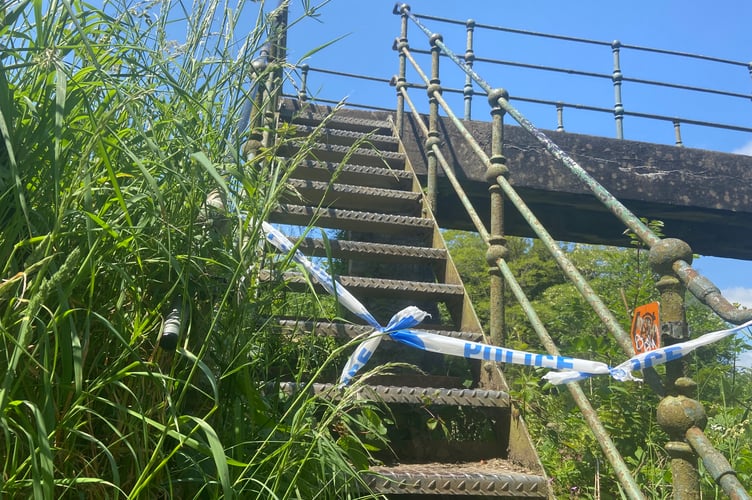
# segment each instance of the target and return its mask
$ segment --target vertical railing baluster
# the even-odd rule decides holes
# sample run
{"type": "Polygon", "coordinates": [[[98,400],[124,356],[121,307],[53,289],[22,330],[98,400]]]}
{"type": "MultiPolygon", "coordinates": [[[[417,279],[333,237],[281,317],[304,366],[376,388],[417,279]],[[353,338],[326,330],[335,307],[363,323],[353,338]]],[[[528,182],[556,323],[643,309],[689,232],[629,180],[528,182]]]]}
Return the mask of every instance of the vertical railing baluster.
{"type": "Polygon", "coordinates": [[[565,131],[563,123],[563,113],[564,107],[563,103],[560,102],[556,104],[557,118],[557,126],[556,131],[559,132],[563,132],[565,131]]]}
{"type": "Polygon", "coordinates": [[[428,168],[427,183],[427,196],[429,207],[434,211],[436,210],[437,190],[437,159],[432,147],[440,144],[438,128],[438,122],[439,104],[435,94],[441,94],[441,88],[439,74],[440,49],[436,42],[442,40],[441,35],[435,34],[430,37],[431,53],[431,78],[428,87],[427,92],[429,99],[429,131],[425,146],[427,155],[428,168]]]}
{"type": "Polygon", "coordinates": [[[490,207],[491,205],[489,245],[486,256],[490,278],[490,337],[493,345],[505,345],[506,341],[504,330],[505,305],[504,300],[504,280],[498,265],[498,260],[505,258],[507,251],[505,245],[506,241],[504,235],[504,215],[502,189],[497,180],[499,176],[508,177],[508,170],[503,152],[503,141],[504,131],[503,119],[505,111],[498,103],[499,99],[509,100],[507,90],[497,88],[490,92],[488,99],[491,106],[492,126],[492,134],[490,164],[486,173],[486,179],[489,184],[490,207]]]}
{"type": "Polygon", "coordinates": [[[300,67],[301,73],[301,82],[300,87],[298,93],[298,99],[303,102],[307,101],[308,96],[307,95],[307,81],[310,68],[308,64],[304,64],[300,67]]]}
{"type": "Polygon", "coordinates": [[[614,88],[614,98],[615,102],[614,107],[614,113],[616,125],[616,135],[618,139],[623,139],[623,126],[624,108],[622,102],[622,95],[621,90],[623,75],[620,68],[620,50],[621,44],[618,40],[612,41],[613,63],[613,72],[612,77],[614,88]]]}
{"type": "MultiPolygon", "coordinates": [[[[464,57],[464,61],[467,66],[472,69],[473,64],[475,57],[473,47],[473,39],[475,24],[475,22],[472,18],[466,21],[467,36],[466,34],[466,51],[464,57]]],[[[473,81],[471,76],[467,73],[465,81],[465,84],[463,88],[464,104],[464,120],[471,121],[472,111],[472,97],[474,93],[473,88],[473,81]]]]}
{"type": "Polygon", "coordinates": [[[683,146],[683,143],[681,135],[681,123],[679,119],[674,119],[673,121],[675,136],[675,145],[681,147],[683,146]]]}
{"type": "MultiPolygon", "coordinates": [[[[698,461],[697,457],[686,439],[686,431],[693,426],[704,427],[706,421],[705,412],[702,404],[692,398],[696,385],[691,379],[685,378],[685,365],[683,357],[666,363],[666,386],[668,395],[659,403],[657,411],[657,421],[670,437],[665,448],[670,457],[675,500],[699,500],[700,496],[698,461]]],[[[669,345],[685,341],[689,338],[686,318],[685,301],[686,287],[673,271],[673,263],[679,259],[691,264],[693,255],[690,246],[681,240],[666,237],[651,247],[649,258],[651,266],[660,277],[656,285],[660,294],[660,315],[662,344],[669,345]]]]}
{"type": "Polygon", "coordinates": [[[406,87],[407,83],[406,78],[406,68],[407,66],[406,55],[403,49],[408,49],[408,43],[407,35],[408,25],[408,19],[407,12],[410,7],[404,4],[400,6],[396,5],[394,13],[401,13],[401,24],[400,37],[396,39],[393,45],[393,49],[398,51],[399,63],[399,70],[396,82],[397,101],[396,120],[395,126],[400,136],[403,132],[404,120],[404,108],[405,104],[402,89],[406,87]]]}

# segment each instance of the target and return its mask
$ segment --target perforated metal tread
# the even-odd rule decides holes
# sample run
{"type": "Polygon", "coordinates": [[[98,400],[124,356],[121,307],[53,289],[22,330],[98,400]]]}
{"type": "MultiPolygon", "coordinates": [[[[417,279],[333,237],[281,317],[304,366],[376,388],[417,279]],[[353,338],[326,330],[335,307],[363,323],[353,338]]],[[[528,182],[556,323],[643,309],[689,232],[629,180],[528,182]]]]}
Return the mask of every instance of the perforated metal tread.
{"type": "Polygon", "coordinates": [[[311,205],[320,205],[336,208],[346,209],[378,211],[382,213],[397,213],[420,214],[421,208],[421,194],[409,191],[370,187],[339,183],[331,184],[326,182],[298,179],[289,179],[287,183],[297,191],[297,195],[289,195],[289,201],[293,203],[299,194],[302,198],[301,203],[311,205]]]}
{"type": "MultiPolygon", "coordinates": [[[[377,401],[390,404],[432,405],[495,408],[509,409],[510,404],[510,396],[507,392],[478,389],[422,387],[409,387],[375,385],[371,386],[363,386],[356,391],[358,399],[377,401]]],[[[343,389],[334,384],[323,384],[315,383],[309,388],[315,395],[334,400],[339,398],[343,389]]],[[[279,389],[284,392],[291,393],[301,390],[301,385],[289,382],[282,382],[279,389]]]]}
{"type": "MultiPolygon", "coordinates": [[[[409,298],[418,301],[435,301],[450,302],[464,299],[464,291],[463,286],[440,283],[435,283],[352,276],[338,276],[337,279],[349,292],[358,297],[373,297],[388,296],[392,298],[409,298]]],[[[293,291],[309,291],[309,281],[299,272],[289,271],[282,273],[281,277],[293,291]]],[[[259,272],[259,280],[263,282],[271,281],[274,277],[274,273],[264,269],[259,272]]],[[[313,285],[319,289],[318,284],[313,285]]]]}
{"type": "MultiPolygon", "coordinates": [[[[324,335],[342,338],[353,338],[367,335],[374,331],[374,328],[366,325],[359,325],[348,323],[344,323],[321,321],[317,322],[282,319],[278,321],[282,328],[289,331],[298,332],[314,333],[318,335],[324,335]]],[[[446,330],[419,329],[413,329],[413,330],[445,336],[467,341],[482,342],[484,337],[481,333],[446,330]]]]}
{"type": "Polygon", "coordinates": [[[349,184],[358,184],[364,186],[409,190],[412,185],[412,174],[404,170],[353,164],[342,164],[338,162],[331,162],[311,160],[306,160],[297,164],[295,170],[291,173],[291,177],[325,182],[329,182],[334,174],[338,177],[336,181],[349,184]]]}
{"type": "Polygon", "coordinates": [[[312,125],[295,124],[295,135],[300,137],[303,136],[307,137],[315,134],[317,141],[323,143],[349,146],[360,140],[383,151],[397,151],[399,140],[391,135],[384,135],[377,133],[380,129],[376,129],[372,132],[358,131],[326,127],[319,128],[312,125]]]}
{"type": "Polygon", "coordinates": [[[366,227],[369,232],[378,232],[392,234],[419,234],[429,236],[433,231],[433,223],[432,219],[392,214],[382,214],[370,212],[329,208],[320,208],[287,204],[279,204],[270,214],[269,218],[271,222],[304,226],[311,224],[319,227],[348,230],[363,231],[366,227]]]}
{"type": "Polygon", "coordinates": [[[377,466],[371,468],[366,479],[368,486],[379,493],[401,495],[442,495],[523,498],[548,498],[546,478],[506,460],[491,459],[482,461],[451,464],[444,463],[404,464],[393,466],[377,466]]]}
{"type": "MultiPolygon", "coordinates": [[[[330,240],[328,243],[332,258],[356,259],[377,262],[408,262],[412,263],[421,262],[431,263],[445,261],[448,252],[444,249],[403,245],[398,245],[347,240],[330,240]]],[[[305,238],[298,240],[298,249],[307,255],[320,257],[327,256],[327,246],[322,239],[305,238]]]]}

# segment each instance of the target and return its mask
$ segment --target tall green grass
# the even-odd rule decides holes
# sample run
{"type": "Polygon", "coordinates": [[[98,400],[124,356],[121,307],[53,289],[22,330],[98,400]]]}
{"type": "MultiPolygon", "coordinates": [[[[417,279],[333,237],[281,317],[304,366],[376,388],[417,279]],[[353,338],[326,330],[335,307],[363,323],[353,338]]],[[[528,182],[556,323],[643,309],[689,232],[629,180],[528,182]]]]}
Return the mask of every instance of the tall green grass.
{"type": "MultiPolygon", "coordinates": [[[[290,343],[267,320],[284,299],[281,286],[260,286],[253,272],[264,265],[286,265],[259,249],[260,225],[284,189],[284,177],[296,160],[276,160],[273,148],[249,162],[239,154],[243,138],[232,133],[250,85],[250,57],[264,41],[269,30],[260,3],[198,0],[191,5],[178,2],[106,3],[100,8],[75,0],[21,0],[0,5],[0,419],[0,497],[71,498],[347,498],[362,495],[358,471],[366,466],[369,450],[383,438],[380,412],[345,393],[335,404],[308,397],[306,392],[282,394],[276,383],[283,377],[314,380],[344,348],[309,339],[290,343]],[[174,307],[181,311],[181,337],[175,352],[158,348],[165,317],[174,307]],[[216,211],[204,202],[212,192],[234,200],[233,212],[216,211]],[[324,360],[317,366],[303,364],[313,350],[324,360]],[[235,33],[251,30],[247,40],[235,33]]],[[[316,8],[305,2],[306,15],[316,15],[316,8]]],[[[316,311],[315,299],[305,310],[316,311]]]]}

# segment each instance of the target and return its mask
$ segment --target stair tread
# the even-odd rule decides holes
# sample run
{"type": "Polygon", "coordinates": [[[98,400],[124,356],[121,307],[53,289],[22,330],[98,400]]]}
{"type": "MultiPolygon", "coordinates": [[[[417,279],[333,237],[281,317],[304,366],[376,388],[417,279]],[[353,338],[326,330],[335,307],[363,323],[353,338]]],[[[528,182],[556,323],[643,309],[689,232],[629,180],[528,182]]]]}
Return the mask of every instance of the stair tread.
{"type": "Polygon", "coordinates": [[[332,162],[312,160],[305,160],[298,163],[290,178],[298,178],[322,181],[329,181],[336,173],[338,181],[348,183],[359,182],[363,185],[375,187],[411,189],[412,183],[412,174],[405,170],[364,165],[352,164],[342,164],[338,162],[332,162]]]}
{"type": "Polygon", "coordinates": [[[324,108],[327,112],[319,112],[316,108],[312,107],[305,109],[307,105],[294,101],[284,101],[280,109],[280,116],[285,121],[296,124],[318,124],[324,122],[331,128],[344,128],[351,130],[382,131],[386,135],[390,134],[392,129],[391,121],[353,116],[353,112],[349,111],[350,117],[341,112],[332,114],[333,108],[324,108]]]}
{"type": "MultiPolygon", "coordinates": [[[[359,398],[395,404],[404,404],[481,407],[488,408],[510,408],[510,397],[508,392],[482,389],[425,387],[372,385],[364,385],[356,391],[359,398]]],[[[317,395],[332,399],[338,399],[341,390],[337,384],[325,383],[311,383],[313,393],[317,395]]],[[[280,389],[285,392],[296,392],[302,385],[290,382],[284,382],[280,384],[280,389]]]]}
{"type": "Polygon", "coordinates": [[[381,493],[420,494],[429,494],[482,495],[486,496],[547,498],[547,479],[541,474],[537,473],[508,460],[494,458],[486,460],[469,462],[447,463],[432,462],[374,466],[370,468],[366,480],[370,487],[381,493]]]}
{"type": "MultiPolygon", "coordinates": [[[[307,331],[315,331],[320,334],[353,338],[358,336],[370,334],[374,330],[372,326],[326,321],[302,321],[291,319],[280,319],[279,323],[281,327],[293,329],[304,329],[307,331]]],[[[483,341],[483,334],[475,332],[413,328],[414,331],[425,332],[463,340],[479,342],[483,341]]]]}
{"type": "Polygon", "coordinates": [[[409,232],[413,234],[418,231],[429,235],[433,230],[434,225],[432,219],[395,214],[385,214],[345,209],[308,207],[303,205],[279,204],[270,215],[271,222],[306,226],[312,223],[320,227],[373,232],[400,233],[409,232]]]}
{"type": "MultiPolygon", "coordinates": [[[[329,240],[328,244],[333,258],[364,259],[371,261],[397,261],[401,262],[430,261],[444,261],[447,257],[447,250],[428,247],[380,243],[365,242],[350,240],[329,240]]],[[[298,241],[298,247],[304,254],[319,257],[327,255],[327,245],[322,239],[304,238],[298,241]]]]}
{"type": "MultiPolygon", "coordinates": [[[[348,184],[298,179],[288,179],[287,184],[296,190],[302,199],[301,203],[317,205],[320,203],[329,206],[348,209],[366,209],[383,213],[404,212],[420,212],[421,204],[421,194],[410,191],[354,185],[348,184]]],[[[294,196],[290,196],[289,200],[292,204],[296,201],[294,196]]]]}
{"type": "MultiPolygon", "coordinates": [[[[439,300],[462,299],[464,295],[464,288],[460,285],[441,283],[352,276],[337,276],[337,281],[355,295],[360,297],[380,295],[386,293],[395,298],[413,298],[417,301],[424,300],[439,300]]],[[[300,287],[300,291],[309,290],[309,282],[302,273],[295,271],[287,271],[282,274],[282,278],[293,288],[300,287]]],[[[270,281],[274,274],[269,269],[261,269],[258,278],[262,281],[270,281]]]]}
{"type": "Polygon", "coordinates": [[[353,130],[338,128],[332,128],[325,126],[321,127],[313,125],[299,124],[295,124],[295,136],[309,136],[313,134],[317,134],[317,140],[329,144],[350,145],[359,140],[363,140],[371,145],[378,146],[380,149],[385,147],[395,151],[399,144],[398,139],[391,134],[387,135],[377,133],[379,129],[369,132],[364,132],[353,130]]]}
{"type": "Polygon", "coordinates": [[[373,148],[358,147],[354,148],[342,145],[321,143],[322,142],[308,143],[298,140],[294,140],[279,147],[278,154],[289,157],[298,152],[300,148],[304,146],[306,151],[305,157],[311,157],[318,160],[331,161],[345,161],[349,163],[366,164],[376,166],[397,168],[402,166],[404,162],[404,156],[402,153],[390,151],[383,151],[373,148]]]}

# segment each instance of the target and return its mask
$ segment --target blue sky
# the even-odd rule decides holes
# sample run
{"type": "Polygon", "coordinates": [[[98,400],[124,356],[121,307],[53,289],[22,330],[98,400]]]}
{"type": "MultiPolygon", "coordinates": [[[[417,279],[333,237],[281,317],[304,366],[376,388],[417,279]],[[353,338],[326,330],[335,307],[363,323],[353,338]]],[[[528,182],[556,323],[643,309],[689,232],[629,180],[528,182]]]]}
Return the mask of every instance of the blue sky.
{"type": "MultiPolygon", "coordinates": [[[[506,2],[470,0],[416,0],[408,3],[413,12],[466,21],[473,18],[478,23],[610,42],[616,39],[625,44],[662,48],[745,62],[752,62],[752,33],[747,24],[752,17],[752,2],[723,0],[710,4],[694,1],[656,0],[613,3],[592,0],[573,2],[550,1],[506,2]]],[[[298,61],[308,50],[342,36],[346,37],[305,60],[312,66],[390,79],[397,71],[397,57],[390,45],[399,32],[399,16],[392,15],[393,1],[333,0],[319,10],[320,17],[302,21],[291,30],[288,41],[290,62],[298,61]]],[[[593,72],[610,74],[614,66],[610,47],[543,41],[531,37],[475,30],[475,56],[557,66],[593,72]]],[[[622,100],[627,110],[752,127],[752,101],[712,96],[679,90],[668,90],[627,82],[622,87],[622,100]]],[[[625,76],[752,94],[752,76],[747,68],[653,55],[638,51],[622,50],[620,67],[625,76]]],[[[476,69],[491,85],[506,87],[513,99],[516,95],[613,108],[613,82],[509,68],[500,70],[490,65],[476,64],[476,69]]],[[[310,94],[337,100],[348,96],[349,102],[394,106],[394,91],[383,84],[362,82],[312,73],[309,79],[310,94]]],[[[718,285],[729,298],[752,307],[752,262],[701,257],[694,266],[718,285]]],[[[682,133],[685,146],[723,151],[752,154],[752,134],[684,125],[682,133]]],[[[626,116],[624,126],[626,139],[674,144],[672,124],[626,116]]],[[[585,111],[565,110],[565,127],[572,132],[615,136],[614,117],[585,111]]],[[[538,128],[555,128],[555,110],[551,107],[512,101],[538,128]]],[[[429,20],[424,23],[443,36],[444,42],[458,53],[465,53],[465,27],[448,25],[429,20]]],[[[442,61],[442,85],[461,89],[465,78],[451,71],[451,62],[442,61]]],[[[412,24],[408,36],[411,47],[428,49],[426,37],[412,24]]],[[[482,97],[474,101],[474,117],[486,120],[488,107],[482,97]]],[[[291,1],[291,20],[301,13],[300,2],[291,1]]],[[[419,81],[415,73],[408,80],[419,81]]]]}

